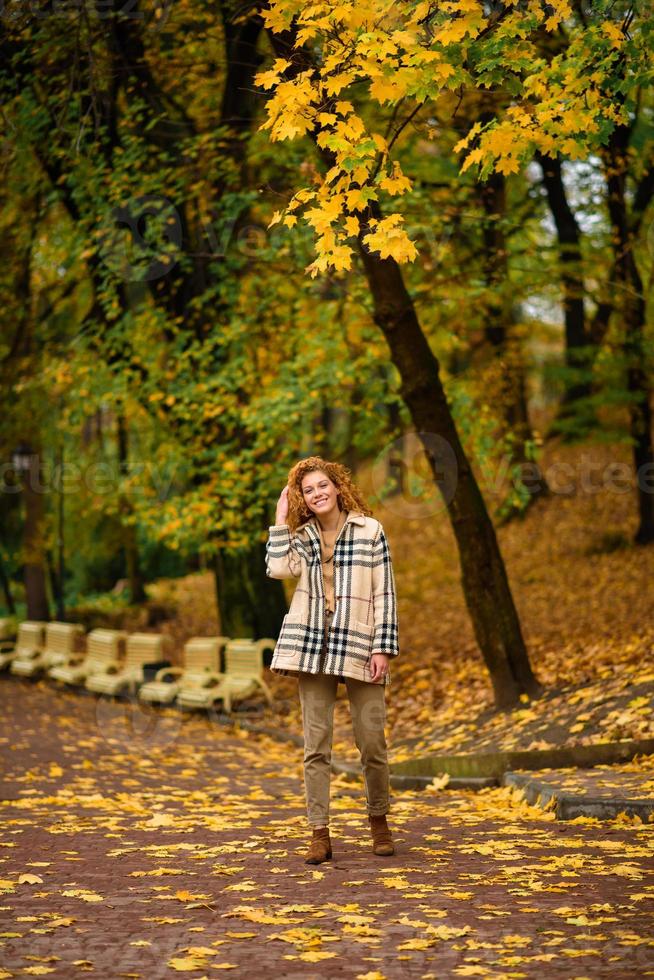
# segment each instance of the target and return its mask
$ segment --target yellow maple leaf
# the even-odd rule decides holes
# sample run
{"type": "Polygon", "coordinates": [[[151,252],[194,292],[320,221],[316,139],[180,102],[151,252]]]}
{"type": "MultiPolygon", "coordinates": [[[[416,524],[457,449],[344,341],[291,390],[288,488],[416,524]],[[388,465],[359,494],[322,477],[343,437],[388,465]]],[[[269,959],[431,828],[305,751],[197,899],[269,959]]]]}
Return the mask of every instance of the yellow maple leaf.
{"type": "Polygon", "coordinates": [[[274,69],[258,73],[255,77],[255,84],[256,84],[265,89],[271,89],[280,82],[280,73],[274,69]]]}
{"type": "Polygon", "coordinates": [[[545,20],[544,25],[545,29],[549,31],[556,29],[563,18],[570,16],[571,10],[569,0],[550,0],[549,5],[554,8],[555,12],[545,20]]]}
{"type": "Polygon", "coordinates": [[[352,175],[352,179],[361,185],[367,182],[369,177],[369,170],[368,166],[364,165],[359,165],[353,170],[352,175]]]}
{"type": "Polygon", "coordinates": [[[64,890],[61,894],[66,897],[75,897],[87,902],[99,902],[104,901],[103,896],[91,891],[83,889],[64,890]]]}
{"type": "Polygon", "coordinates": [[[406,93],[407,84],[406,80],[395,75],[391,76],[381,76],[372,80],[370,86],[370,95],[381,104],[383,104],[388,101],[396,101],[403,97],[406,93]]]}
{"type": "Polygon", "coordinates": [[[306,221],[319,233],[323,233],[330,229],[330,225],[338,218],[342,211],[343,205],[342,195],[337,195],[324,202],[323,207],[315,207],[307,210],[304,215],[306,221]]]}
{"type": "Polygon", "coordinates": [[[137,877],[150,876],[159,876],[185,874],[186,873],[183,869],[165,868],[158,868],[147,871],[135,871],[128,873],[131,876],[137,877]]]}
{"type": "Polygon", "coordinates": [[[177,822],[177,817],[171,814],[157,813],[152,816],[149,820],[145,821],[143,825],[148,827],[152,827],[175,826],[177,822]]]}
{"type": "Polygon", "coordinates": [[[435,938],[413,938],[415,939],[408,940],[397,946],[397,950],[424,950],[435,944],[436,940],[435,938]]]}
{"type": "Polygon", "coordinates": [[[496,169],[501,173],[506,175],[519,172],[519,161],[513,157],[504,157],[499,159],[496,165],[496,169]]]}
{"type": "MultiPolygon", "coordinates": [[[[391,258],[400,263],[406,262],[415,259],[418,255],[418,251],[402,228],[395,227],[396,224],[403,220],[401,215],[390,215],[377,224],[374,231],[364,237],[363,242],[373,251],[378,251],[381,259],[391,258]]],[[[400,887],[395,884],[388,887],[400,887]]],[[[406,882],[406,887],[410,883],[406,882]]]]}
{"type": "Polygon", "coordinates": [[[277,122],[273,126],[271,133],[271,139],[274,141],[282,141],[285,139],[292,139],[305,133],[312,127],[313,123],[311,119],[298,112],[293,114],[289,111],[288,116],[280,115],[277,122]]]}
{"type": "Polygon", "coordinates": [[[356,210],[365,208],[367,203],[367,199],[365,195],[363,195],[360,189],[354,189],[346,193],[346,205],[349,210],[356,210]]]}
{"type": "Polygon", "coordinates": [[[444,773],[439,776],[435,776],[429,784],[429,787],[438,790],[443,789],[449,783],[450,777],[450,773],[444,773]]]}
{"type": "Polygon", "coordinates": [[[208,964],[205,957],[188,956],[186,957],[173,957],[169,960],[167,965],[172,969],[180,972],[187,971],[194,971],[203,968],[208,964]]]}
{"type": "Polygon", "coordinates": [[[331,76],[323,80],[323,87],[326,93],[331,96],[340,93],[342,89],[346,87],[356,80],[356,72],[350,71],[348,72],[343,72],[339,74],[331,76]]]}
{"type": "Polygon", "coordinates": [[[412,181],[402,173],[400,165],[398,161],[393,161],[393,176],[386,176],[379,181],[381,187],[385,190],[392,196],[394,196],[411,190],[412,186],[412,181]]]}
{"type": "Polygon", "coordinates": [[[276,914],[272,914],[260,909],[239,907],[233,910],[231,914],[246,919],[246,920],[265,924],[288,924],[297,922],[298,920],[285,915],[276,914]]]}

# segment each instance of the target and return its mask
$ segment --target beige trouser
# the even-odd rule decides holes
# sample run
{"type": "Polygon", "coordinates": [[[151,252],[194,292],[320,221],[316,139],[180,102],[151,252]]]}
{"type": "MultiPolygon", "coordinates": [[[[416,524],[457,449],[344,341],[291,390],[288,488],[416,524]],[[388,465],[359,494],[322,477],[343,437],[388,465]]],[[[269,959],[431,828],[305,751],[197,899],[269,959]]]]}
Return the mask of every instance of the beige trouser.
{"type": "MultiPolygon", "coordinates": [[[[330,779],[334,705],[339,681],[337,676],[321,673],[298,672],[298,685],[302,711],[304,742],[304,778],[308,820],[310,826],[324,826],[329,824],[330,779]]],[[[359,750],[364,777],[367,811],[371,815],[387,814],[390,805],[389,772],[385,734],[385,685],[345,677],[355,742],[359,750]]],[[[325,638],[331,622],[331,614],[326,619],[325,638]]]]}

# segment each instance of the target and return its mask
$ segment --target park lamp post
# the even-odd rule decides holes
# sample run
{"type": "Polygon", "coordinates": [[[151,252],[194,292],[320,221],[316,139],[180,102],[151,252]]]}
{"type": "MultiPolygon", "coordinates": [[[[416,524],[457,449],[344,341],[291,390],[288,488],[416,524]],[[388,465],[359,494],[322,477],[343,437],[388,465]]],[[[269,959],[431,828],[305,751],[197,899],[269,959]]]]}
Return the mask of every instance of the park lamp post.
{"type": "Polygon", "coordinates": [[[28,473],[31,469],[34,454],[30,446],[25,443],[21,443],[12,453],[12,460],[13,468],[16,473],[28,473]]]}
{"type": "MultiPolygon", "coordinates": [[[[27,473],[31,470],[31,459],[33,454],[30,446],[22,442],[12,453],[12,466],[16,474],[27,473]]],[[[10,580],[2,565],[0,568],[0,576],[7,605],[11,615],[15,615],[15,609],[13,597],[11,593],[10,580]]],[[[16,489],[20,492],[20,484],[16,489]]]]}

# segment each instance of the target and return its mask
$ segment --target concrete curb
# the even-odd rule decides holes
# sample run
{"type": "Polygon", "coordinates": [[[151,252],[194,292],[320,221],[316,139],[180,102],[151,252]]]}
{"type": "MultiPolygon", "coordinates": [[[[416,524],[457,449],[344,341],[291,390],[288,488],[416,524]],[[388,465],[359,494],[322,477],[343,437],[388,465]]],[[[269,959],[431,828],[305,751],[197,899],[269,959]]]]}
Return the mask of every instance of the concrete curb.
{"type": "MultiPolygon", "coordinates": [[[[433,783],[434,777],[429,775],[405,775],[391,771],[390,778],[390,785],[400,789],[423,789],[433,783]]],[[[448,789],[479,789],[489,786],[497,786],[501,783],[497,777],[451,777],[443,788],[448,789]]],[[[360,765],[354,765],[337,761],[332,761],[332,772],[342,774],[353,780],[362,779],[362,770],[360,765]]]]}
{"type": "MultiPolygon", "coordinates": [[[[450,779],[446,785],[456,789],[465,786],[477,788],[489,785],[503,785],[503,775],[516,769],[538,770],[568,768],[591,768],[596,765],[611,764],[629,761],[638,755],[654,755],[654,739],[645,739],[563,747],[543,750],[522,750],[462,755],[420,757],[391,765],[392,777],[400,787],[423,786],[430,784],[434,778],[449,773],[450,779]]],[[[289,741],[301,748],[304,743],[301,736],[236,718],[232,715],[215,715],[220,724],[239,726],[254,733],[259,733],[280,741],[289,741]]],[[[361,765],[332,761],[334,771],[361,775],[361,765]]]]}
{"type": "Polygon", "coordinates": [[[461,755],[433,755],[420,757],[395,764],[393,771],[407,775],[436,776],[447,772],[453,777],[495,777],[500,779],[505,772],[516,770],[533,770],[575,768],[590,768],[596,765],[629,761],[637,755],[654,755],[654,738],[619,742],[609,742],[592,745],[575,745],[539,750],[511,750],[502,752],[461,755]]]}
{"type": "MultiPolygon", "coordinates": [[[[224,715],[216,714],[215,718],[219,723],[228,726],[237,726],[253,733],[265,735],[279,741],[290,742],[301,748],[305,745],[303,738],[297,735],[236,718],[232,715],[224,715]]],[[[391,786],[403,789],[421,789],[433,782],[434,776],[422,774],[409,774],[398,773],[392,770],[390,777],[391,786]]],[[[500,786],[500,779],[496,776],[488,777],[452,777],[447,783],[446,788],[458,789],[465,788],[479,789],[485,786],[500,786]]],[[[362,770],[360,764],[351,764],[332,758],[331,771],[337,775],[344,775],[354,781],[362,779],[362,770]]]]}
{"type": "Polygon", "coordinates": [[[557,820],[572,820],[579,816],[593,817],[602,820],[612,819],[624,812],[630,816],[638,816],[647,824],[654,814],[654,800],[639,800],[615,797],[581,796],[558,790],[551,784],[523,774],[508,772],[502,778],[502,785],[519,788],[528,802],[545,810],[552,810],[557,820]]]}

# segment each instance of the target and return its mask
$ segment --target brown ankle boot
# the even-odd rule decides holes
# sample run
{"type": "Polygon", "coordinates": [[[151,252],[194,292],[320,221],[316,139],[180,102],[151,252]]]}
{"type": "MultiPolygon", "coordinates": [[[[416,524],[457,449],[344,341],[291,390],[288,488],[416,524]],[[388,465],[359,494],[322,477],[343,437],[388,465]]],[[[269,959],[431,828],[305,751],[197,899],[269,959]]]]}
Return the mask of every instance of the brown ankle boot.
{"type": "Polygon", "coordinates": [[[389,856],[395,853],[391,832],[387,824],[386,815],[369,815],[369,819],[373,843],[373,852],[378,855],[389,856]]]}
{"type": "Polygon", "coordinates": [[[305,862],[308,864],[318,864],[333,857],[329,832],[329,827],[322,827],[320,828],[313,828],[313,833],[312,838],[305,862]]]}

